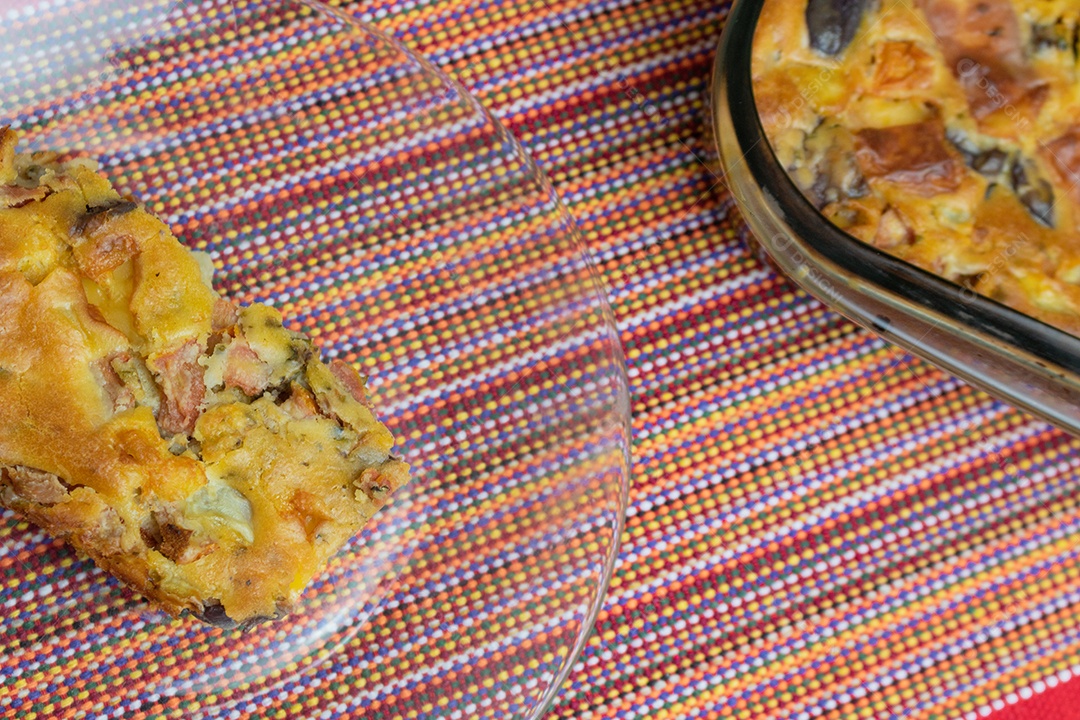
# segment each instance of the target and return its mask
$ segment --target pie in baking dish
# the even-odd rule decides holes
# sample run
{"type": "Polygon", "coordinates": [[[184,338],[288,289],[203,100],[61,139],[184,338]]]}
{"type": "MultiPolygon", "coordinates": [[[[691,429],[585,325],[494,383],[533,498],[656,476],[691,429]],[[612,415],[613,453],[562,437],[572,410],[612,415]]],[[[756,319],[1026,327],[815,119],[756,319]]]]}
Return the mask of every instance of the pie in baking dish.
{"type": "Polygon", "coordinates": [[[246,625],[288,613],[306,584],[408,478],[408,465],[392,456],[393,436],[376,418],[361,376],[343,361],[322,362],[318,349],[304,336],[286,329],[277,310],[259,304],[240,308],[213,292],[208,259],[184,248],[165,225],[131,199],[120,196],[90,161],[47,152],[16,154],[16,132],[0,129],[0,503],[73,545],[170,614],[188,612],[220,626],[246,625]]]}
{"type": "Polygon", "coordinates": [[[765,0],[753,45],[754,92],[760,118],[776,155],[799,187],[834,224],[861,239],[914,264],[1074,334],[1080,334],[1080,61],[1080,5],[1071,0],[919,0],[897,3],[868,0],[765,0]]]}

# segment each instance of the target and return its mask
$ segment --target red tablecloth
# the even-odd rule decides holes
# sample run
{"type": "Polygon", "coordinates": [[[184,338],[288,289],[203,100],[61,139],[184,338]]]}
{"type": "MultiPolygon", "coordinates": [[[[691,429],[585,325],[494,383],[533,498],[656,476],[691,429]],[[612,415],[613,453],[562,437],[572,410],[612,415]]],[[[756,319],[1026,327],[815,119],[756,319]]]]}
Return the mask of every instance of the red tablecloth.
{"type": "Polygon", "coordinates": [[[1035,682],[1034,687],[1025,688],[1020,692],[992,706],[989,716],[994,720],[1075,720],[1080,718],[1080,681],[1073,679],[1058,682],[1054,676],[1051,687],[1044,681],[1035,682]]]}

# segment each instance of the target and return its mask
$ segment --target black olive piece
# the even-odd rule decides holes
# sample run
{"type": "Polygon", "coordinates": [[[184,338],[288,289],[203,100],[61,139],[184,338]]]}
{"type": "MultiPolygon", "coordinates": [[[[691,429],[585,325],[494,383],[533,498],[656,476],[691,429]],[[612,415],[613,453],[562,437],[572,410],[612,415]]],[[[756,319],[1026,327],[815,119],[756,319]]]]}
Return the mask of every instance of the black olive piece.
{"type": "Polygon", "coordinates": [[[204,605],[203,613],[191,613],[194,617],[216,627],[227,630],[238,629],[246,631],[264,622],[275,621],[285,617],[288,613],[283,607],[283,601],[278,600],[274,614],[269,616],[255,616],[241,623],[236,622],[226,614],[223,606],[218,599],[210,599],[204,605]]]}
{"type": "Polygon", "coordinates": [[[1062,18],[1058,18],[1053,24],[1033,24],[1031,30],[1031,47],[1036,53],[1046,50],[1069,51],[1072,45],[1072,32],[1066,26],[1062,18]]]}
{"type": "Polygon", "coordinates": [[[229,617],[226,613],[223,605],[217,599],[210,599],[204,604],[202,613],[195,613],[195,617],[211,625],[224,629],[233,629],[237,627],[238,623],[229,617]]]}
{"type": "Polygon", "coordinates": [[[1005,166],[1008,158],[1006,153],[996,148],[980,152],[972,161],[971,166],[974,170],[985,176],[994,177],[1001,173],[1005,166]]]}
{"type": "Polygon", "coordinates": [[[822,172],[817,174],[807,192],[811,200],[819,210],[825,207],[830,202],[829,193],[831,186],[831,179],[827,173],[822,172]]]}
{"type": "Polygon", "coordinates": [[[87,208],[85,213],[77,219],[73,228],[73,233],[77,235],[84,235],[88,230],[109,218],[126,214],[138,208],[138,204],[130,200],[119,200],[103,205],[87,208]]]}
{"type": "Polygon", "coordinates": [[[1008,160],[1008,155],[1002,150],[995,148],[982,150],[968,139],[962,131],[948,130],[946,134],[948,140],[963,158],[966,165],[983,175],[992,178],[997,176],[1004,170],[1008,160]]]}
{"type": "Polygon", "coordinates": [[[286,613],[279,611],[271,616],[257,616],[236,625],[240,630],[245,631],[252,629],[252,628],[265,622],[270,622],[278,620],[284,617],[286,613]]]}
{"type": "Polygon", "coordinates": [[[970,141],[965,133],[961,131],[950,128],[946,130],[946,138],[961,155],[964,159],[966,165],[971,167],[975,159],[980,152],[979,148],[970,141]]]}
{"type": "Polygon", "coordinates": [[[835,56],[842,52],[853,41],[864,14],[872,0],[809,0],[806,10],[806,19],[811,47],[824,55],[835,56]]]}
{"type": "Polygon", "coordinates": [[[1034,219],[1049,228],[1053,228],[1055,221],[1053,208],[1054,204],[1054,195],[1052,186],[1049,182],[1041,178],[1032,179],[1034,175],[1020,158],[1015,158],[1010,173],[1010,179],[1013,190],[1019,199],[1034,219]]]}
{"type": "Polygon", "coordinates": [[[865,178],[859,173],[854,179],[846,190],[848,198],[857,199],[865,197],[870,194],[870,188],[865,178]]]}

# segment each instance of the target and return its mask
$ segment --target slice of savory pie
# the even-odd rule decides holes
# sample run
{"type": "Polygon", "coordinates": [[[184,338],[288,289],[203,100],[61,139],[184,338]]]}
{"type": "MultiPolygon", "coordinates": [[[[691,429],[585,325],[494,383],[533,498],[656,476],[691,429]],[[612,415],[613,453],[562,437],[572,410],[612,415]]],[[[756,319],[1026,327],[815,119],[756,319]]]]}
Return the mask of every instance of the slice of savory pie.
{"type": "Polygon", "coordinates": [[[288,613],[306,584],[407,479],[408,465],[392,456],[393,436],[375,417],[362,377],[344,361],[324,363],[308,338],[284,328],[278,312],[261,304],[240,308],[212,291],[208,260],[183,248],[163,222],[113,189],[91,161],[49,153],[15,154],[16,133],[0,128],[0,503],[68,542],[169,613],[188,612],[220,626],[247,625],[288,613]]]}

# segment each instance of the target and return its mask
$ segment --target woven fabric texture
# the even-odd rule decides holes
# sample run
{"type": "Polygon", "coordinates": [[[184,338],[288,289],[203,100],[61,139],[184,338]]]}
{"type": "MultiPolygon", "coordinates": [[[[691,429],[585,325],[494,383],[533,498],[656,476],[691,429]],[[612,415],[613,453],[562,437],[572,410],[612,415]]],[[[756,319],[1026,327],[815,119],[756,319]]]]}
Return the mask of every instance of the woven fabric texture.
{"type": "Polygon", "coordinates": [[[633,384],[635,478],[621,558],[595,634],[551,715],[560,718],[975,718],[1029,698],[1080,663],[1077,469],[1079,442],[973,389],[853,326],[755,260],[742,238],[746,231],[717,173],[708,135],[708,79],[728,4],[698,0],[448,0],[392,2],[343,3],[344,8],[424,53],[474,92],[532,152],[574,214],[610,289],[633,384]]]}
{"type": "MultiPolygon", "coordinates": [[[[460,80],[532,152],[575,217],[608,288],[627,358],[632,389],[635,473],[621,555],[594,633],[549,716],[567,720],[881,718],[1071,717],[1080,662],[1080,501],[1076,484],[1080,442],[980,393],[855,327],[758,261],[747,245],[747,232],[719,174],[708,129],[708,76],[729,3],[695,0],[339,0],[338,8],[395,36],[460,80]]],[[[218,712],[217,717],[365,717],[356,707],[331,707],[322,699],[349,695],[348,685],[336,681],[264,692],[259,705],[218,712]]],[[[456,692],[450,671],[419,689],[394,684],[367,717],[417,718],[456,692]]],[[[156,647],[117,659],[104,695],[138,695],[145,667],[190,659],[189,648],[156,647]]],[[[37,717],[56,717],[87,693],[64,685],[58,669],[30,699],[37,717]]],[[[286,643],[269,640],[259,650],[269,673],[290,662],[286,643]]],[[[93,651],[61,650],[60,664],[92,674],[93,651]]],[[[184,716],[179,704],[155,692],[148,716],[184,716]]],[[[537,654],[556,664],[564,645],[556,627],[537,654]]],[[[41,675],[37,647],[28,642],[18,672],[41,675]]],[[[438,660],[441,627],[433,609],[427,660],[438,660]]],[[[507,677],[495,673],[483,687],[495,694],[507,677]]],[[[353,675],[376,684],[378,671],[363,667],[353,675]]],[[[11,591],[1,600],[13,606],[28,600],[11,591]]],[[[73,562],[56,542],[57,564],[73,562]]],[[[109,607],[93,605],[85,612],[106,615],[109,607]]],[[[385,183],[406,183],[387,169],[385,183]]],[[[583,554],[582,572],[596,569],[583,554]]],[[[507,624],[523,618],[507,610],[507,624]]]]}

